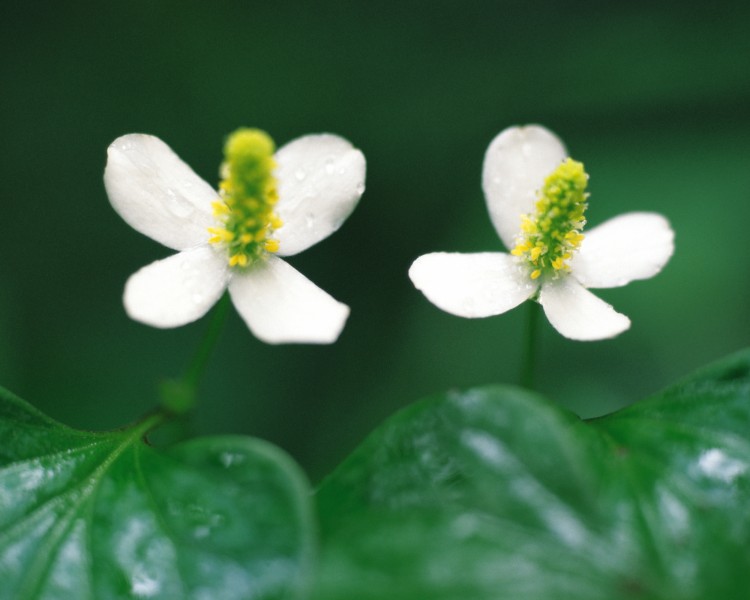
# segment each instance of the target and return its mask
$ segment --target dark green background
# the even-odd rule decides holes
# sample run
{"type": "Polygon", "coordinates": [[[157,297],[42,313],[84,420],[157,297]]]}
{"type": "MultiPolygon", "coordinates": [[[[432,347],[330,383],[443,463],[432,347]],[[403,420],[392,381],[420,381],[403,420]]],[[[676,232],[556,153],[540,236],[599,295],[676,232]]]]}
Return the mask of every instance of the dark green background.
{"type": "Polygon", "coordinates": [[[242,125],[269,130],[280,145],[304,133],[331,131],[347,138],[364,151],[368,162],[367,191],[354,214],[337,234],[290,262],[353,311],[337,345],[269,347],[255,340],[233,312],[203,383],[198,427],[201,432],[250,433],[281,444],[317,479],[389,413],[419,397],[448,388],[516,380],[524,310],[485,320],[465,320],[440,312],[413,289],[406,274],[412,259],[431,250],[472,251],[501,249],[486,213],[480,182],[482,156],[492,137],[508,125],[538,121],[557,132],[591,175],[590,225],[629,210],[653,210],[667,214],[676,232],[677,253],[659,278],[599,294],[633,319],[632,329],[614,341],[571,343],[543,324],[538,369],[541,390],[587,417],[633,402],[695,368],[750,343],[750,246],[750,3],[568,2],[214,2],[137,0],[129,2],[4,2],[0,10],[1,90],[0,382],[61,421],[80,427],[111,428],[135,418],[154,405],[157,380],[180,373],[206,326],[206,321],[164,332],[129,321],[120,305],[123,282],[136,269],[171,252],[130,229],[109,206],[102,183],[106,146],[128,131],[158,134],[200,174],[215,184],[224,135],[242,125]]]}

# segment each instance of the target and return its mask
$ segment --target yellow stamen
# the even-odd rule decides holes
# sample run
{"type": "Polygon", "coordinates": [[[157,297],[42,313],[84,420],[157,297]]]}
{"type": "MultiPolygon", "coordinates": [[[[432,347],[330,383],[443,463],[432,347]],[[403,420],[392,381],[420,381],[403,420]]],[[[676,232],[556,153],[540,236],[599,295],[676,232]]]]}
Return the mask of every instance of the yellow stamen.
{"type": "Polygon", "coordinates": [[[230,257],[229,261],[229,265],[233,267],[236,266],[245,267],[248,263],[248,258],[246,254],[238,253],[240,254],[235,254],[230,257]]]}
{"type": "Polygon", "coordinates": [[[221,201],[212,201],[213,215],[218,216],[228,214],[230,211],[229,207],[225,203],[221,201]]]}
{"type": "Polygon", "coordinates": [[[226,242],[232,241],[234,237],[234,233],[222,228],[211,227],[207,229],[210,233],[214,234],[214,237],[221,241],[226,242]]]}

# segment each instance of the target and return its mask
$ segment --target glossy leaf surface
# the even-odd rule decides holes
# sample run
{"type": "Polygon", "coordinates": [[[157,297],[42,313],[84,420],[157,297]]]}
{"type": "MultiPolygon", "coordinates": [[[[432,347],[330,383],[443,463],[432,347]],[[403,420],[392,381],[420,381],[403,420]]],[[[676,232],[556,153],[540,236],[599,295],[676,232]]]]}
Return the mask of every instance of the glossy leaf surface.
{"type": "Polygon", "coordinates": [[[322,566],[316,589],[316,599],[592,600],[658,599],[662,600],[745,599],[750,595],[750,353],[745,352],[708,368],[657,395],[605,418],[586,423],[537,395],[512,387],[492,387],[434,397],[401,411],[372,434],[320,487],[318,497],[324,537],[322,566]]]}
{"type": "Polygon", "coordinates": [[[314,542],[308,486],[292,461],[271,445],[250,438],[226,436],[192,440],[164,450],[154,449],[143,440],[156,418],[119,431],[98,434],[76,431],[54,422],[8,392],[0,392],[0,599],[19,600],[154,598],[237,599],[272,599],[304,596],[314,542]]]}

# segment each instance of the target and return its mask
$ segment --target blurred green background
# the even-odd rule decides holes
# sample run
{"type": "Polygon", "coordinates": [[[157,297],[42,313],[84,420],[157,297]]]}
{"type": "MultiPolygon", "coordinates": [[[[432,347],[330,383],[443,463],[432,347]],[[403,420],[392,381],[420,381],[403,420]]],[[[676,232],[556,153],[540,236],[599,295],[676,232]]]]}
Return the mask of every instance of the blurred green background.
{"type": "Polygon", "coordinates": [[[364,151],[368,161],[367,190],[358,208],[337,234],[289,262],[353,310],[337,345],[269,347],[255,340],[233,311],[203,381],[197,427],[201,433],[246,433],[269,439],[289,451],[317,481],[373,427],[398,408],[437,390],[517,380],[524,310],[484,320],[464,320],[439,311],[414,290],[405,274],[414,258],[429,251],[474,251],[502,249],[486,214],[480,181],[483,153],[493,137],[507,125],[540,122],[558,133],[591,175],[590,225],[626,211],[651,210],[666,214],[676,230],[677,253],[660,277],[599,294],[634,321],[632,329],[613,341],[572,343],[543,323],[538,366],[539,389],[586,417],[636,401],[697,367],[750,344],[748,241],[750,192],[750,2],[512,2],[218,2],[136,0],[117,2],[3,2],[0,23],[2,55],[0,198],[3,209],[0,243],[0,383],[58,419],[80,428],[112,428],[134,419],[154,405],[157,381],[180,373],[205,330],[207,319],[176,330],[160,331],[129,321],[121,305],[122,287],[132,271],[171,252],[129,228],[110,208],[101,182],[107,146],[117,135],[142,131],[160,136],[203,177],[215,184],[224,135],[241,125],[262,127],[282,144],[304,133],[327,131],[343,135],[364,151]]]}

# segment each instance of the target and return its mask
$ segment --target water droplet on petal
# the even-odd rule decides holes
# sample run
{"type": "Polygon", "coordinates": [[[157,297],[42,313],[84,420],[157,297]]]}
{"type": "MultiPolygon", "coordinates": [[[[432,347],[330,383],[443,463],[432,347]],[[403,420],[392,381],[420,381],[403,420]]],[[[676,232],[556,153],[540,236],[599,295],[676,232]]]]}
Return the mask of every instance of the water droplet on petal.
{"type": "Polygon", "coordinates": [[[306,177],[306,173],[304,170],[300,168],[295,171],[295,178],[299,181],[303,181],[306,177]]]}
{"type": "Polygon", "coordinates": [[[365,190],[365,186],[364,182],[361,182],[357,184],[356,189],[357,194],[361,195],[363,194],[365,190]]]}
{"type": "Polygon", "coordinates": [[[192,215],[195,209],[188,201],[183,198],[179,198],[175,192],[171,189],[166,189],[165,204],[167,209],[171,214],[180,219],[184,219],[192,215]]]}
{"type": "Polygon", "coordinates": [[[325,169],[328,174],[333,174],[334,172],[335,165],[335,161],[334,157],[330,157],[325,160],[325,169]]]}
{"type": "Polygon", "coordinates": [[[195,304],[199,304],[203,301],[204,297],[203,294],[198,293],[194,293],[191,297],[192,302],[195,304]]]}

